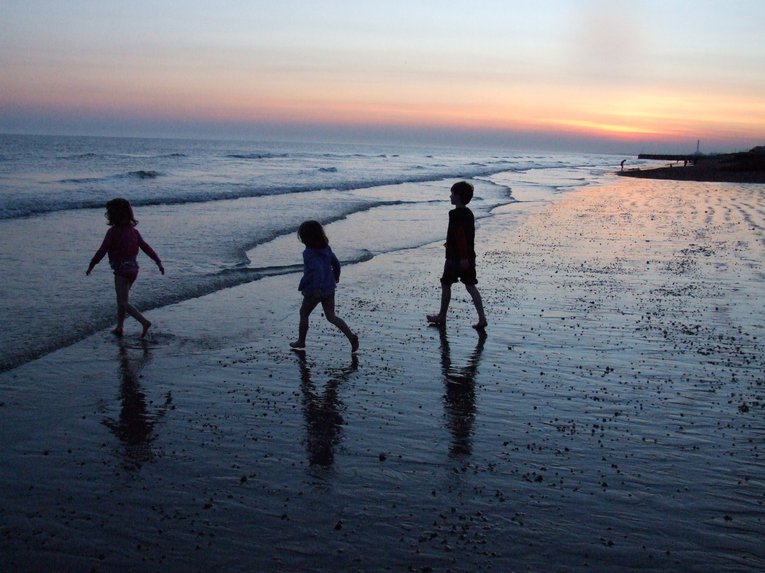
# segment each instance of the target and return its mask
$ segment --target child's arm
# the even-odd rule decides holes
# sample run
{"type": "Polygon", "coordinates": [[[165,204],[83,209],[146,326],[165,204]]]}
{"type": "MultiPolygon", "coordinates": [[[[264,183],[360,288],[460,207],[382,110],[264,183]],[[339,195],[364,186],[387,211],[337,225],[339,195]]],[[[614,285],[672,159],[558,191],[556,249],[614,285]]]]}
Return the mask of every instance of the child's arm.
{"type": "Polygon", "coordinates": [[[95,266],[101,261],[108,251],[108,250],[111,245],[111,236],[112,238],[111,228],[107,232],[101,245],[92,258],[89,264],[88,268],[86,272],[86,276],[89,276],[95,266]]]}
{"type": "Polygon", "coordinates": [[[155,262],[159,269],[164,276],[164,268],[159,257],[149,244],[144,241],[139,232],[138,234],[138,242],[140,249],[155,262]]]}
{"type": "Polygon", "coordinates": [[[298,290],[307,296],[314,295],[318,288],[316,284],[317,269],[318,261],[314,255],[307,248],[303,252],[304,272],[299,284],[298,290]]]}
{"type": "Polygon", "coordinates": [[[339,261],[333,252],[331,258],[331,264],[336,284],[339,283],[341,270],[341,266],[339,261]]]}
{"type": "Polygon", "coordinates": [[[469,253],[467,236],[467,232],[464,224],[459,224],[455,230],[455,243],[459,256],[460,264],[464,271],[469,268],[469,253]]]}

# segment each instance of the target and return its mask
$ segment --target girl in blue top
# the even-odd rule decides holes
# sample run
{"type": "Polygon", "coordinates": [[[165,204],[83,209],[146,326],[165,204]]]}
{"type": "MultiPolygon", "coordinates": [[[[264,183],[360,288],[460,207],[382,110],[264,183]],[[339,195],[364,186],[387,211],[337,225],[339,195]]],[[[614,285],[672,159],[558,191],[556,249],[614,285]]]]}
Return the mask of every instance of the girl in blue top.
{"type": "Polygon", "coordinates": [[[335,314],[335,289],[340,277],[340,263],[329,246],[329,242],[322,226],[319,222],[311,220],[302,223],[298,230],[298,238],[306,247],[303,252],[304,272],[298,287],[304,298],[300,310],[299,333],[298,340],[289,344],[294,349],[301,349],[305,348],[306,337],[309,326],[309,316],[316,306],[321,303],[327,320],[341,330],[351,343],[352,352],[356,352],[359,347],[359,340],[357,335],[352,332],[345,322],[335,314]]]}

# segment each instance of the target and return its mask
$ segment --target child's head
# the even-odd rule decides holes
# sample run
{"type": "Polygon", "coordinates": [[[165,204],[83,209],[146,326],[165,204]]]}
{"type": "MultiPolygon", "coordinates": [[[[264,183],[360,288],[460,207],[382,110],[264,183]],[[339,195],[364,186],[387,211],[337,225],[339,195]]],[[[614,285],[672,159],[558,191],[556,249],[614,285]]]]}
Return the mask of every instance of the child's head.
{"type": "Polygon", "coordinates": [[[120,198],[116,198],[107,202],[105,215],[108,221],[108,224],[112,226],[134,226],[138,223],[134,217],[131,205],[126,199],[120,198]]]}
{"type": "Polygon", "coordinates": [[[465,181],[461,181],[452,185],[451,189],[451,193],[457,196],[460,200],[461,204],[466,205],[470,202],[473,196],[474,189],[473,185],[465,181]]]}
{"type": "Polygon", "coordinates": [[[301,224],[298,230],[298,236],[301,242],[305,244],[307,247],[318,248],[323,248],[328,246],[329,242],[322,226],[318,221],[312,220],[308,220],[301,224]]]}

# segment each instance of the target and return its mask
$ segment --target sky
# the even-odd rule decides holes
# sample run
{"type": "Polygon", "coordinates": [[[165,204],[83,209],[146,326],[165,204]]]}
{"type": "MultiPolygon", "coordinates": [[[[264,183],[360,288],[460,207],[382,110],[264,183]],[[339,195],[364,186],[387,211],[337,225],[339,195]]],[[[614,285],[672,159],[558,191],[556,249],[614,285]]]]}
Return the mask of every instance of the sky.
{"type": "Polygon", "coordinates": [[[130,0],[0,0],[0,133],[234,138],[239,139],[417,143],[579,151],[692,152],[699,146],[705,152],[745,150],[765,142],[765,3],[761,0],[540,0],[404,1],[366,2],[362,0],[130,0]]]}

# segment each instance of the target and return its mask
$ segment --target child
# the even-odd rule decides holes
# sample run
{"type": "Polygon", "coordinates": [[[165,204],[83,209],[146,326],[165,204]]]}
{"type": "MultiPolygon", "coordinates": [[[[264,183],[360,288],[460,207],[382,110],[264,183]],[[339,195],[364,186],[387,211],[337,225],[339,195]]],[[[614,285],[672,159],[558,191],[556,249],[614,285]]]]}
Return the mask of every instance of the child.
{"type": "Polygon", "coordinates": [[[304,221],[298,229],[298,236],[300,240],[306,247],[303,252],[304,272],[298,287],[304,297],[300,310],[299,333],[297,341],[289,344],[294,349],[301,349],[305,348],[306,337],[309,326],[309,316],[316,306],[321,303],[327,320],[341,330],[351,343],[352,352],[356,352],[359,347],[359,340],[357,335],[352,332],[344,321],[335,315],[335,288],[340,276],[340,263],[332,251],[322,225],[316,221],[304,221]]]}
{"type": "Polygon", "coordinates": [[[427,315],[427,320],[431,323],[438,326],[444,326],[451,296],[451,285],[460,279],[471,296],[478,315],[478,322],[472,326],[478,330],[483,330],[488,324],[484,314],[481,296],[476,287],[477,281],[476,277],[474,243],[475,227],[473,212],[466,206],[472,198],[474,189],[472,185],[464,180],[454,184],[451,188],[450,201],[456,208],[449,212],[449,221],[445,249],[445,262],[443,274],[441,278],[442,292],[440,312],[434,315],[427,315]]]}
{"type": "Polygon", "coordinates": [[[101,246],[93,257],[86,272],[87,276],[108,252],[110,264],[113,270],[117,304],[117,326],[112,332],[118,336],[122,336],[126,313],[140,322],[143,327],[141,338],[145,337],[152,324],[136,308],[129,304],[129,292],[138,275],[139,268],[136,259],[140,247],[157,265],[160,271],[164,276],[164,268],[157,254],[143,239],[135,227],[137,223],[130,204],[126,199],[116,198],[107,202],[105,215],[110,226],[101,246]]]}

